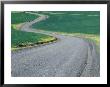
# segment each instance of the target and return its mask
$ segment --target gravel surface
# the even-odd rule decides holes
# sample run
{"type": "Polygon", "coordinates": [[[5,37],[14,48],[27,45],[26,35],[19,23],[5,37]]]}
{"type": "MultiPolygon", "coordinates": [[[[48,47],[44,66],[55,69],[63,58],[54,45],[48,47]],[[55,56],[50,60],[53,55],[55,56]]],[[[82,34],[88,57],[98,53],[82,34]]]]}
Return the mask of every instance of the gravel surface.
{"type": "Polygon", "coordinates": [[[70,36],[66,36],[58,34],[47,32],[39,31],[31,28],[30,26],[34,23],[44,20],[48,18],[48,16],[42,15],[40,15],[40,17],[36,19],[31,22],[27,22],[22,26],[21,30],[28,32],[40,33],[50,35],[55,37],[58,38],[58,41],[54,43],[46,44],[48,45],[34,47],[22,49],[23,50],[12,51],[11,60],[11,68],[12,70],[11,75],[14,77],[96,77],[100,76],[100,59],[99,54],[96,53],[95,46],[92,42],[88,42],[80,38],[78,38],[70,36]]]}

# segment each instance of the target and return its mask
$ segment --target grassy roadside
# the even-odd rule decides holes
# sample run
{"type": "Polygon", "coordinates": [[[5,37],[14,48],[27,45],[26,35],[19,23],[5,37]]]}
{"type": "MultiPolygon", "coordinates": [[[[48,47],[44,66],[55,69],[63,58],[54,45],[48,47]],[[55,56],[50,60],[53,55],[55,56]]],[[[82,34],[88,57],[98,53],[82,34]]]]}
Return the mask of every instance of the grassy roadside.
{"type": "Polygon", "coordinates": [[[91,41],[96,44],[97,47],[96,48],[98,51],[100,47],[100,12],[98,11],[49,11],[45,12],[40,12],[38,13],[46,14],[50,17],[46,20],[40,22],[36,24],[36,23],[31,26],[36,29],[41,29],[45,31],[51,31],[62,34],[67,35],[75,36],[76,37],[83,38],[89,41],[91,41]]]}
{"type": "Polygon", "coordinates": [[[100,36],[98,35],[93,34],[89,34],[75,33],[70,33],[60,32],[56,32],[59,34],[72,36],[85,39],[90,42],[92,42],[96,45],[96,49],[98,53],[100,50],[100,36]]]}
{"type": "Polygon", "coordinates": [[[20,23],[18,24],[11,24],[11,28],[12,27],[15,29],[20,30],[20,29],[23,25],[25,23],[20,23]]]}
{"type": "Polygon", "coordinates": [[[73,12],[75,11],[71,12],[66,11],[64,12],[60,11],[58,12],[54,12],[55,14],[48,14],[49,18],[45,20],[41,21],[38,23],[33,24],[32,27],[35,29],[41,29],[49,31],[58,32],[62,32],[73,33],[77,33],[92,34],[99,34],[100,32],[100,12],[96,11],[98,12],[90,12],[92,11],[84,12],[81,11],[77,12],[73,12]],[[58,13],[65,13],[63,14],[57,14],[58,13]],[[75,15],[78,14],[80,15],[75,15]],[[93,16],[96,15],[98,16],[93,16]]]}
{"type": "Polygon", "coordinates": [[[11,40],[11,46],[12,50],[21,49],[19,48],[29,47],[41,44],[43,44],[55,41],[57,39],[51,36],[46,35],[38,33],[36,33],[26,32],[18,30],[12,28],[11,31],[11,37],[12,35],[11,40]]]}
{"type": "MultiPolygon", "coordinates": [[[[40,12],[40,13],[44,14],[48,14],[49,16],[50,17],[46,20],[40,22],[36,24],[36,23],[31,26],[34,28],[39,29],[43,29],[45,31],[51,31],[61,33],[59,34],[69,35],[82,38],[86,39],[95,43],[98,49],[101,47],[99,47],[100,45],[100,12],[96,11],[98,12],[89,12],[91,11],[84,12],[78,11],[80,12],[64,12],[66,11],[62,12],[63,11],[59,12],[48,12],[50,13],[40,12]]],[[[35,36],[35,32],[34,34],[27,32],[24,33],[24,32],[19,31],[19,34],[18,31],[16,29],[19,29],[23,22],[24,21],[26,22],[34,19],[36,17],[33,17],[36,15],[26,13],[25,12],[22,12],[18,13],[12,13],[12,26],[14,29],[13,31],[12,29],[12,33],[14,30],[15,34],[16,35],[11,35],[14,37],[11,37],[17,39],[15,40],[14,41],[18,44],[20,44],[18,47],[20,46],[24,47],[29,46],[33,46],[31,45],[37,44],[42,44],[44,40],[44,43],[48,42],[52,40],[56,38],[54,38],[41,35],[36,36],[37,34],[35,36]],[[21,44],[20,41],[22,42],[24,39],[25,43],[24,42],[21,44]],[[29,41],[25,38],[29,37],[28,38],[29,40],[29,41]],[[18,38],[18,37],[21,39],[17,40],[18,38]],[[34,42],[35,40],[36,39],[37,42],[34,42]],[[44,37],[39,37],[39,36],[43,36],[44,37]],[[31,43],[32,42],[28,42],[31,41],[33,42],[31,43]],[[45,37],[47,38],[42,38],[45,37]],[[32,16],[30,15],[34,15],[32,16]],[[21,38],[19,37],[23,37],[21,38]],[[32,38],[33,36],[34,38],[32,38]],[[33,43],[35,43],[33,44],[32,43],[33,43]]]]}
{"type": "Polygon", "coordinates": [[[36,17],[37,19],[37,16],[32,14],[29,14],[24,12],[14,13],[12,11],[11,16],[11,50],[16,50],[24,48],[31,47],[36,45],[43,44],[55,41],[57,39],[54,37],[38,33],[34,33],[30,32],[20,31],[21,26],[26,22],[28,22],[34,20],[36,17]]]}

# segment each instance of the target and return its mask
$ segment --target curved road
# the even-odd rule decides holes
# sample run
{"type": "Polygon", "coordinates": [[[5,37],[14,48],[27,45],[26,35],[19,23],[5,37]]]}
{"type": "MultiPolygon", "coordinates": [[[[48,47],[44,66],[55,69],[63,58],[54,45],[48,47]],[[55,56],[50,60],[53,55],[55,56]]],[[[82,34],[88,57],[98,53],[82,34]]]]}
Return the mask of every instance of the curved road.
{"type": "Polygon", "coordinates": [[[40,46],[36,47],[28,48],[12,52],[11,60],[12,66],[11,65],[12,70],[11,75],[14,77],[95,77],[100,76],[100,59],[98,54],[96,53],[95,46],[94,44],[86,41],[80,38],[78,38],[70,36],[66,36],[58,34],[46,32],[36,30],[31,28],[30,26],[34,23],[44,20],[48,18],[48,16],[37,14],[35,15],[40,15],[40,17],[30,22],[26,22],[22,27],[21,30],[28,32],[41,33],[53,36],[58,38],[58,41],[54,43],[50,43],[44,46],[40,46]]]}

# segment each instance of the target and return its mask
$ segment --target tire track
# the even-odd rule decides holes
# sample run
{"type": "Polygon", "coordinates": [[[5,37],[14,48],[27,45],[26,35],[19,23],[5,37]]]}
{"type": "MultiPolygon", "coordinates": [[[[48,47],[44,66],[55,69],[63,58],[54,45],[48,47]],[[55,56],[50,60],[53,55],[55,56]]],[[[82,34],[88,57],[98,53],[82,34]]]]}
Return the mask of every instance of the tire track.
{"type": "Polygon", "coordinates": [[[33,24],[47,19],[49,16],[45,15],[47,16],[43,15],[29,12],[27,13],[39,15],[40,16],[36,19],[30,22],[26,22],[22,27],[21,30],[27,32],[41,33],[44,34],[53,36],[59,39],[61,39],[55,43],[54,43],[47,45],[38,47],[34,47],[21,50],[14,52],[12,52],[12,76],[14,77],[18,76],[16,77],[87,77],[100,76],[100,72],[99,68],[100,63],[99,56],[97,56],[97,53],[96,53],[94,44],[91,43],[84,40],[83,39],[70,36],[66,36],[49,32],[47,31],[41,31],[33,29],[30,26],[33,24]]]}

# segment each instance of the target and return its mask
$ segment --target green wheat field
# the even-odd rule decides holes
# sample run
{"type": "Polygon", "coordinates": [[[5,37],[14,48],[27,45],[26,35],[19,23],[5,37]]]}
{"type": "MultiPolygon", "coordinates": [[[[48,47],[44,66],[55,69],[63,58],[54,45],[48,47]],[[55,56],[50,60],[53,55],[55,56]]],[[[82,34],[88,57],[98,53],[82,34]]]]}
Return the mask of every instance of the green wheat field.
{"type": "MultiPolygon", "coordinates": [[[[76,36],[77,37],[85,38],[89,40],[94,42],[99,48],[100,42],[100,12],[98,11],[30,11],[33,13],[41,14],[50,16],[45,20],[41,21],[37,23],[35,23],[31,26],[33,29],[40,30],[55,32],[60,34],[76,36]]],[[[48,35],[37,33],[28,32],[22,31],[20,29],[21,25],[26,22],[29,22],[39,17],[39,15],[37,15],[26,13],[25,11],[23,12],[12,12],[11,15],[11,45],[12,49],[21,47],[28,46],[34,44],[40,44],[42,42],[49,42],[51,40],[56,39],[53,37],[48,35]]]]}

